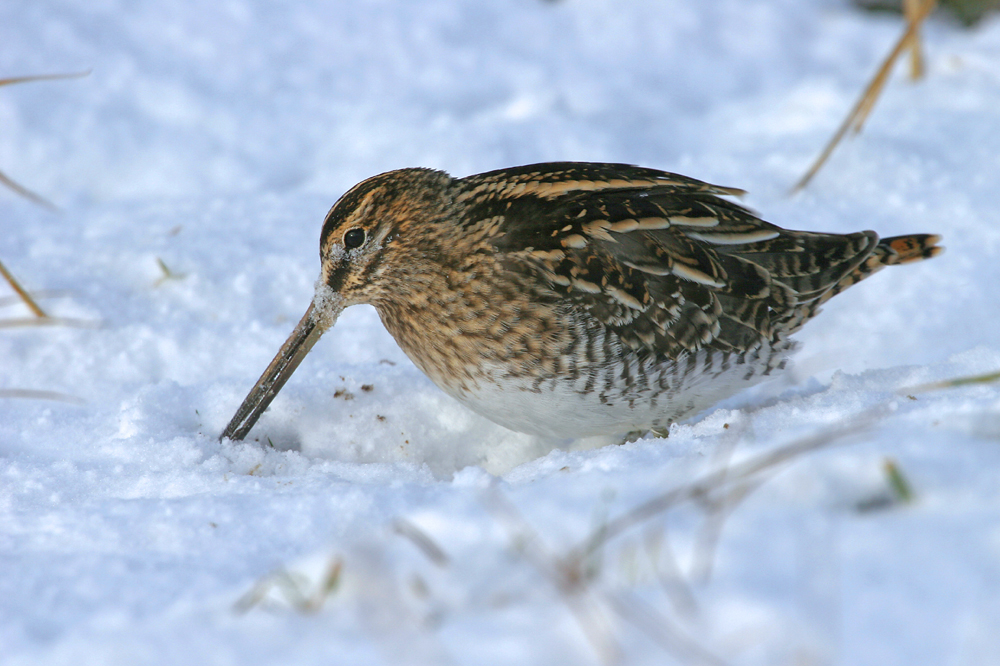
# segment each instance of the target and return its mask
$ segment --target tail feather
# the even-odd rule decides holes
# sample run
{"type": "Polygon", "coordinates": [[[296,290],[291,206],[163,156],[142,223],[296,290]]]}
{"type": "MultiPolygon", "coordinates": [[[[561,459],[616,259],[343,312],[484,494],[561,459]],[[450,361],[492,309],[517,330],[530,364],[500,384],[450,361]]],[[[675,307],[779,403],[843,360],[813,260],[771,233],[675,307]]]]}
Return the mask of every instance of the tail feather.
{"type": "Polygon", "coordinates": [[[945,249],[936,244],[942,239],[939,235],[925,234],[913,234],[915,235],[898,236],[881,239],[874,254],[881,254],[883,258],[883,265],[892,265],[909,263],[931,258],[942,253],[945,249]]]}
{"type": "Polygon", "coordinates": [[[885,267],[910,263],[934,257],[942,253],[945,249],[937,244],[941,239],[940,235],[926,234],[912,234],[881,239],[870,255],[859,265],[816,299],[802,304],[791,319],[788,334],[797,331],[804,323],[818,314],[821,306],[836,295],[885,267]]]}

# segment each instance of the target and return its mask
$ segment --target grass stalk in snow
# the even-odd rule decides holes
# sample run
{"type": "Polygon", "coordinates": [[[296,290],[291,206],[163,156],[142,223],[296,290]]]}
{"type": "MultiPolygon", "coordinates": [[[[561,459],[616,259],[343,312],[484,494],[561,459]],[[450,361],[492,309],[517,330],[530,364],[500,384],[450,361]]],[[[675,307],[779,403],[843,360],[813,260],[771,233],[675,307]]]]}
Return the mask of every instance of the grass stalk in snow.
{"type": "MultiPolygon", "coordinates": [[[[0,274],[7,281],[18,296],[32,312],[38,320],[26,320],[12,319],[0,321],[0,327],[15,327],[25,325],[52,324],[75,325],[75,320],[60,320],[49,317],[45,312],[0,261],[0,274]]],[[[43,197],[19,184],[0,171],[0,184],[5,185],[18,194],[44,207],[54,211],[59,209],[43,197]]],[[[4,78],[0,80],[0,86],[37,81],[76,78],[88,75],[90,71],[65,74],[39,75],[4,78]]]]}
{"type": "Polygon", "coordinates": [[[703,501],[706,497],[718,506],[719,500],[712,499],[712,495],[721,491],[736,492],[727,499],[732,502],[736,497],[750,494],[744,486],[757,480],[760,474],[772,471],[780,465],[811,451],[821,449],[865,431],[890,412],[890,405],[882,404],[866,410],[844,424],[792,442],[706,474],[696,481],[676,487],[649,500],[610,520],[599,533],[594,533],[570,552],[569,559],[578,561],[584,559],[613,539],[652,518],[689,501],[703,501]]]}
{"type": "MultiPolygon", "coordinates": [[[[0,182],[19,195],[53,212],[58,212],[58,207],[40,195],[21,185],[5,174],[0,170],[0,182]]],[[[0,86],[29,82],[75,78],[86,76],[90,73],[90,69],[83,72],[64,74],[42,75],[15,77],[0,79],[0,86]]]]}
{"type": "Polygon", "coordinates": [[[53,212],[59,212],[60,209],[54,204],[35,192],[21,185],[5,174],[0,170],[0,183],[6,186],[19,195],[53,212]]]}
{"type": "Polygon", "coordinates": [[[615,637],[607,612],[591,592],[589,585],[596,572],[581,561],[571,562],[559,557],[547,548],[537,533],[528,523],[516,508],[494,485],[486,498],[486,504],[494,518],[506,529],[512,549],[530,563],[546,578],[552,583],[571,612],[600,660],[605,664],[618,663],[622,656],[621,649],[615,637]]]}
{"type": "Polygon", "coordinates": [[[180,280],[186,277],[186,274],[182,273],[177,273],[171,270],[160,257],[156,257],[156,261],[159,267],[162,272],[162,276],[157,279],[154,283],[154,287],[158,287],[165,282],[172,280],[180,280]]]}
{"type": "Polygon", "coordinates": [[[87,404],[84,400],[76,396],[53,391],[36,390],[28,389],[0,389],[0,398],[14,398],[57,401],[80,405],[87,404]]]}
{"type": "Polygon", "coordinates": [[[101,323],[84,319],[43,316],[44,317],[20,318],[12,318],[0,320],[0,329],[7,328],[16,328],[46,326],[63,326],[79,328],[99,328],[101,323]]]}
{"type": "Polygon", "coordinates": [[[966,376],[944,380],[937,382],[932,382],[901,389],[897,392],[904,395],[927,392],[970,385],[995,383],[1000,381],[1000,371],[982,374],[966,376]]]}
{"type": "MultiPolygon", "coordinates": [[[[919,6],[912,0],[906,4],[906,27],[902,35],[884,60],[858,101],[820,154],[805,174],[792,188],[792,194],[804,188],[822,167],[847,132],[859,133],[886,83],[896,61],[905,50],[910,49],[912,53],[918,53],[920,26],[937,4],[937,0],[923,0],[919,6]]],[[[914,54],[912,64],[914,77],[922,70],[922,57],[914,54]]]]}
{"type": "Polygon", "coordinates": [[[253,588],[240,598],[234,605],[234,610],[242,614],[262,604],[272,590],[277,589],[286,604],[301,613],[313,614],[320,611],[328,598],[334,594],[340,584],[343,562],[338,556],[329,559],[323,578],[319,584],[310,589],[308,582],[302,576],[298,576],[284,568],[278,569],[256,583],[253,588]]]}
{"type": "Polygon", "coordinates": [[[644,537],[645,552],[654,573],[664,593],[678,615],[685,617],[694,617],[698,610],[698,604],[692,587],[682,571],[667,531],[661,524],[648,529],[644,537]]]}
{"type": "MultiPolygon", "coordinates": [[[[57,318],[49,316],[37,303],[31,295],[7,269],[0,261],[0,274],[8,283],[14,291],[19,301],[24,303],[32,312],[35,317],[4,319],[0,320],[0,328],[10,328],[26,326],[56,325],[79,326],[83,327],[95,325],[84,320],[57,318]]],[[[85,404],[84,400],[75,396],[58,392],[32,389],[0,389],[0,398],[13,398],[60,401],[76,404],[85,404]]],[[[8,303],[0,302],[2,306],[8,303]]]]}
{"type": "Polygon", "coordinates": [[[444,551],[428,534],[409,521],[401,518],[395,521],[393,527],[395,533],[407,539],[412,543],[432,562],[439,567],[443,567],[447,565],[449,561],[449,557],[444,551]]]}
{"type": "Polygon", "coordinates": [[[32,312],[37,318],[46,318],[47,315],[36,302],[32,297],[27,290],[23,288],[14,276],[7,269],[0,260],[0,273],[22,301],[32,312]]]}
{"type": "MultiPolygon", "coordinates": [[[[72,292],[68,290],[56,290],[33,290],[30,295],[35,303],[43,299],[50,298],[58,298],[70,296],[72,292]]],[[[25,302],[20,295],[0,297],[0,307],[5,307],[16,304],[25,302]]]]}
{"type": "MultiPolygon", "coordinates": [[[[0,307],[22,301],[31,311],[34,317],[27,317],[0,319],[0,328],[15,328],[41,326],[65,326],[85,328],[95,328],[99,326],[97,322],[72,318],[53,317],[47,314],[37,303],[36,299],[25,289],[0,260],[0,274],[8,283],[15,292],[17,298],[0,298],[0,307]]],[[[64,292],[41,292],[45,295],[58,295],[64,292]]]]}

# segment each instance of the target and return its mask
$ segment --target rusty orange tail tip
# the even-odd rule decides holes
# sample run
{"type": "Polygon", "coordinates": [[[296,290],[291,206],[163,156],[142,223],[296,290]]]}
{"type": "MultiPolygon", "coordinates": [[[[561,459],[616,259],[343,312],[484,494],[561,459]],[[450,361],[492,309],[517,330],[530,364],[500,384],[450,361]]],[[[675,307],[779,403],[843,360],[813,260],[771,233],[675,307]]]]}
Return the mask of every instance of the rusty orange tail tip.
{"type": "Polygon", "coordinates": [[[939,235],[927,234],[915,234],[881,239],[880,245],[887,246],[895,256],[891,260],[892,264],[908,263],[931,258],[942,253],[945,249],[936,244],[942,239],[939,235]]]}

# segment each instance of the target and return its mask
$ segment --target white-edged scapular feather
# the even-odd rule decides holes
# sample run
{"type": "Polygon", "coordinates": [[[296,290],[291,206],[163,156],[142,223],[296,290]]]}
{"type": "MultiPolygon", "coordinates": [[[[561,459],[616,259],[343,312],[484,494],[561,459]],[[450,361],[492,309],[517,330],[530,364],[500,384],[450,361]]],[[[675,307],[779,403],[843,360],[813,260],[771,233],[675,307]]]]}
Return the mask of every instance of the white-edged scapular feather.
{"type": "Polygon", "coordinates": [[[578,234],[572,234],[563,238],[560,242],[564,247],[578,249],[586,247],[588,241],[586,237],[578,234]]]}
{"type": "Polygon", "coordinates": [[[617,233],[627,233],[639,228],[639,222],[634,219],[629,218],[612,223],[608,228],[611,231],[617,233]]]}
{"type": "Polygon", "coordinates": [[[683,216],[671,216],[669,219],[670,224],[681,226],[706,227],[717,227],[721,220],[714,216],[689,217],[683,216]]]}
{"type": "Polygon", "coordinates": [[[640,301],[623,290],[616,288],[607,288],[605,293],[606,293],[620,303],[632,309],[643,311],[646,309],[640,301]]]}
{"type": "Polygon", "coordinates": [[[572,288],[588,293],[597,294],[602,292],[601,287],[595,283],[577,278],[571,280],[572,288]]]}
{"type": "Polygon", "coordinates": [[[674,273],[668,264],[641,264],[622,259],[618,260],[624,265],[647,274],[659,276],[665,276],[674,273]]]}
{"type": "Polygon", "coordinates": [[[716,279],[701,271],[686,265],[679,262],[673,262],[671,268],[671,272],[675,275],[684,279],[711,287],[720,288],[724,287],[725,283],[716,279]]]}
{"type": "Polygon", "coordinates": [[[652,230],[665,229],[671,227],[671,220],[661,217],[647,217],[637,220],[637,230],[652,230]]]}
{"type": "Polygon", "coordinates": [[[566,256],[566,252],[556,249],[551,251],[537,250],[532,250],[529,254],[534,258],[546,261],[557,262],[562,261],[566,256]]]}
{"type": "Polygon", "coordinates": [[[734,245],[755,243],[775,239],[781,234],[777,231],[765,230],[745,232],[719,233],[703,233],[688,231],[684,232],[687,237],[716,245],[734,245]]]}
{"type": "Polygon", "coordinates": [[[583,225],[583,231],[591,237],[600,240],[614,242],[615,239],[607,232],[611,225],[608,220],[602,219],[598,219],[583,225]]]}

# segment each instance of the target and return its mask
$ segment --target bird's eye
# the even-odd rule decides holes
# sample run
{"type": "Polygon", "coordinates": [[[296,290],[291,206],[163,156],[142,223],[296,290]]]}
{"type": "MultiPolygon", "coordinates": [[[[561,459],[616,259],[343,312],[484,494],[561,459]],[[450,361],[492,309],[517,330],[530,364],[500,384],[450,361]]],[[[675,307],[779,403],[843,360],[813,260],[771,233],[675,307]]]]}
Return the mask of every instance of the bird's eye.
{"type": "Polygon", "coordinates": [[[361,246],[365,240],[365,231],[360,228],[352,228],[345,233],[343,237],[344,246],[348,249],[353,249],[361,246]]]}

